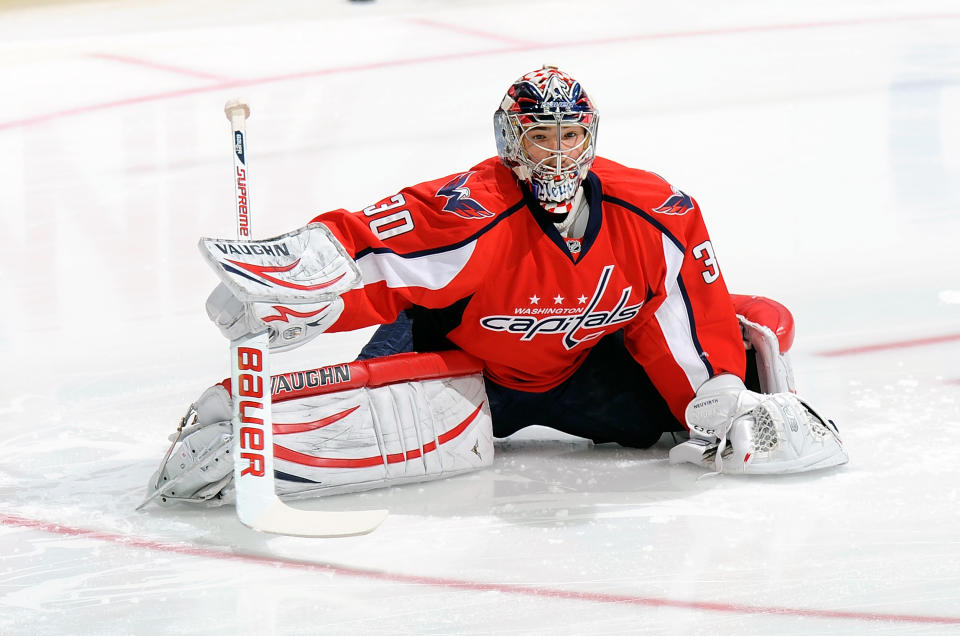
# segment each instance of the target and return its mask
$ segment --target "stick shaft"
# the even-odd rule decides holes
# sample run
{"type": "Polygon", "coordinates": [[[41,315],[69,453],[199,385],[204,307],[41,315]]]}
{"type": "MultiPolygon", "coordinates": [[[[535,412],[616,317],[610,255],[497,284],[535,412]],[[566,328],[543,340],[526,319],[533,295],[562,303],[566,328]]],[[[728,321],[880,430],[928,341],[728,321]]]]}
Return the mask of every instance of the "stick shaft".
{"type": "MultiPolygon", "coordinates": [[[[233,430],[235,481],[237,495],[236,510],[241,521],[247,525],[253,525],[266,505],[276,498],[274,482],[271,389],[270,384],[268,332],[264,331],[234,340],[230,348],[233,412],[232,422],[233,430]]],[[[234,183],[237,235],[239,239],[251,239],[252,235],[246,150],[245,122],[250,113],[249,106],[239,100],[230,100],[225,104],[224,111],[231,125],[234,147],[234,183]]]]}
{"type": "Polygon", "coordinates": [[[234,146],[234,181],[236,212],[236,229],[238,239],[248,239],[252,237],[247,177],[245,121],[250,112],[247,105],[237,100],[230,100],[225,106],[225,112],[231,124],[234,146]]]}
{"type": "MultiPolygon", "coordinates": [[[[261,531],[299,536],[320,537],[350,536],[372,532],[388,514],[385,510],[347,512],[307,511],[289,507],[278,498],[275,487],[271,393],[271,377],[269,363],[269,332],[266,330],[233,340],[230,345],[233,412],[232,420],[234,473],[236,493],[236,511],[241,523],[261,531]]],[[[237,237],[241,240],[252,238],[245,136],[245,122],[250,113],[249,106],[238,100],[230,100],[225,106],[225,113],[231,123],[234,145],[234,177],[236,205],[237,237]]]]}

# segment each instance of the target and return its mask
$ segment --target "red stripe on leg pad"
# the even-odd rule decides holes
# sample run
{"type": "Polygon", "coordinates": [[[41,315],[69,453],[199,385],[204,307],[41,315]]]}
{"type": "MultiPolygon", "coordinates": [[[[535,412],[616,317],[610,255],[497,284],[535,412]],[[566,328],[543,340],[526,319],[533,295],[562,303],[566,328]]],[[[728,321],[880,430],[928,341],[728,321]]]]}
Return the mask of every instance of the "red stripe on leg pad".
{"type": "MultiPolygon", "coordinates": [[[[276,458],[298,464],[315,467],[330,468],[363,468],[385,464],[392,464],[418,458],[439,448],[437,442],[431,441],[423,445],[422,449],[415,448],[396,453],[388,454],[385,459],[380,455],[365,457],[344,458],[322,457],[308,455],[279,445],[274,443],[274,454],[276,458]]],[[[439,445],[446,444],[463,433],[482,411],[482,403],[474,411],[455,427],[437,437],[439,445]]]]}
{"type": "Polygon", "coordinates": [[[335,414],[309,422],[293,423],[273,423],[273,431],[275,435],[280,435],[300,433],[318,429],[328,426],[346,417],[361,407],[358,405],[335,414]]]}
{"type": "Polygon", "coordinates": [[[405,353],[365,360],[369,377],[367,386],[372,387],[383,386],[399,382],[433,379],[443,377],[453,377],[478,373],[482,370],[482,362],[463,351],[450,351],[423,353],[405,353]]]}

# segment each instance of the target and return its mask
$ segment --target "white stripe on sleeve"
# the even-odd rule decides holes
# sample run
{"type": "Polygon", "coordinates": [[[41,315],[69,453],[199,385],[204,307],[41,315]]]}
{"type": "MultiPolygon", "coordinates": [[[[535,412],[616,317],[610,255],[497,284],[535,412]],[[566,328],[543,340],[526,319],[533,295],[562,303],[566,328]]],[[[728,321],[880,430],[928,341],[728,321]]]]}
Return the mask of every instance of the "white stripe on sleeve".
{"type": "Polygon", "coordinates": [[[459,248],[410,258],[405,258],[393,253],[369,253],[357,260],[364,285],[382,281],[390,288],[417,287],[435,290],[444,288],[457,276],[469,260],[474,250],[476,243],[472,241],[459,248]]]}
{"type": "Polygon", "coordinates": [[[663,333],[673,358],[682,369],[694,391],[709,378],[707,367],[701,359],[691,331],[691,319],[679,285],[679,276],[684,254],[665,234],[662,241],[667,269],[665,284],[667,291],[667,298],[654,314],[663,333]]]}

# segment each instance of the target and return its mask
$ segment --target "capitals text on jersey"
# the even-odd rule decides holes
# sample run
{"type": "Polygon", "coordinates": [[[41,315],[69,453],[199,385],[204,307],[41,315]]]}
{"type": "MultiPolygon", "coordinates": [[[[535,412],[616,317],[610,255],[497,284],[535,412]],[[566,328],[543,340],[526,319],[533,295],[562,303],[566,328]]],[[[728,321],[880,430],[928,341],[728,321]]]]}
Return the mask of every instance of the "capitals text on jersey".
{"type": "Polygon", "coordinates": [[[626,287],[621,290],[619,301],[611,311],[595,311],[597,306],[603,297],[614,265],[609,265],[604,268],[593,296],[582,311],[574,315],[555,315],[539,319],[523,315],[491,315],[481,318],[480,325],[487,330],[522,334],[520,341],[528,341],[540,334],[564,334],[563,345],[565,349],[570,350],[585,341],[601,337],[606,331],[600,331],[577,337],[577,332],[583,329],[602,329],[611,325],[627,322],[637,315],[644,302],[627,305],[633,287],[626,287]]]}

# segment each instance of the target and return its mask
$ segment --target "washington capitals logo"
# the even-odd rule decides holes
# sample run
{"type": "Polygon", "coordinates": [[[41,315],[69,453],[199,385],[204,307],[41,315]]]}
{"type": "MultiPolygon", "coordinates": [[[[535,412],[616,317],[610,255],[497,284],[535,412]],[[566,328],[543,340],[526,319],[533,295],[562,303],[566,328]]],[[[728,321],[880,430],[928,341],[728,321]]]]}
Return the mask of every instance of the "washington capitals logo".
{"type": "Polygon", "coordinates": [[[694,205],[690,196],[675,188],[672,188],[673,194],[669,197],[661,204],[652,210],[655,212],[670,215],[683,215],[693,209],[694,205]]]}
{"type": "Polygon", "coordinates": [[[494,216],[470,196],[470,191],[466,184],[473,172],[467,172],[453,178],[438,191],[435,196],[448,198],[442,209],[466,219],[476,219],[494,216]]]}
{"type": "MultiPolygon", "coordinates": [[[[562,334],[562,346],[567,350],[571,350],[583,342],[599,338],[610,332],[612,327],[632,321],[638,314],[645,301],[630,303],[632,286],[622,287],[616,304],[612,310],[601,310],[597,308],[604,296],[610,281],[614,266],[609,264],[603,270],[592,297],[588,300],[585,295],[581,298],[585,307],[572,314],[567,313],[548,315],[544,319],[532,315],[489,315],[481,318],[480,323],[483,328],[492,331],[520,335],[520,341],[528,341],[542,334],[562,334]]],[[[563,299],[558,296],[558,301],[563,299]]]]}

